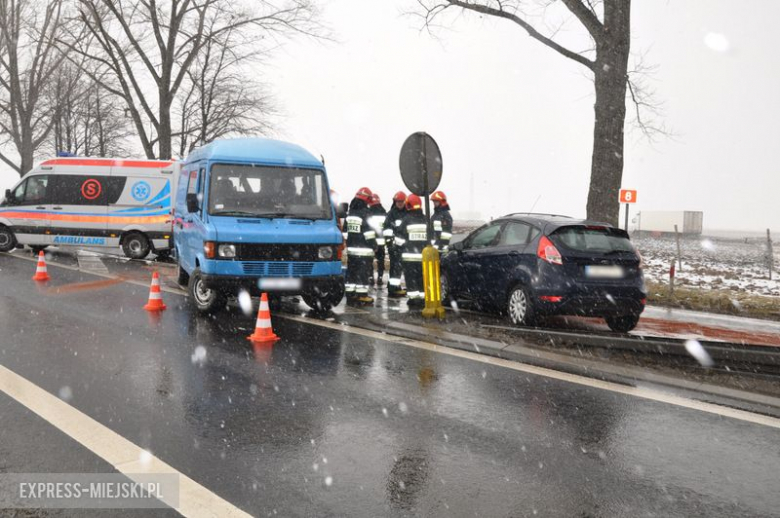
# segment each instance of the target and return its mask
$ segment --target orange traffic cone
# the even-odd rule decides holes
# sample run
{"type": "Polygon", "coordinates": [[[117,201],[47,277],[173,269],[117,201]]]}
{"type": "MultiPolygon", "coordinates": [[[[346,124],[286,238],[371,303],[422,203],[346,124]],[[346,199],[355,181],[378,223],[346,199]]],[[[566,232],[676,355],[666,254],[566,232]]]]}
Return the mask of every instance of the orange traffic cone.
{"type": "Polygon", "coordinates": [[[148,302],[144,307],[145,310],[150,311],[161,311],[166,309],[166,305],[163,303],[160,286],[159,276],[158,272],[155,271],[152,278],[148,302]]]}
{"type": "Polygon", "coordinates": [[[256,322],[256,327],[254,333],[247,338],[253,342],[258,343],[274,342],[280,338],[273,332],[271,321],[271,316],[266,292],[262,294],[256,322]]]}
{"type": "Polygon", "coordinates": [[[45,260],[45,255],[43,251],[40,251],[39,254],[36,271],[35,275],[32,278],[32,280],[37,281],[49,281],[50,278],[47,272],[47,268],[45,260]]]}

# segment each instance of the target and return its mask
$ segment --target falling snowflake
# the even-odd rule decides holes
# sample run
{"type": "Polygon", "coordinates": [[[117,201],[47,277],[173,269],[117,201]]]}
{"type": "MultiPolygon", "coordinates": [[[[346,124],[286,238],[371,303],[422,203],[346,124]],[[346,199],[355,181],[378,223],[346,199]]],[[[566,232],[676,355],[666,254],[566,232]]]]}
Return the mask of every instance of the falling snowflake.
{"type": "Polygon", "coordinates": [[[59,391],[59,397],[64,401],[69,401],[72,399],[73,395],[72,391],[70,387],[66,385],[66,386],[61,387],[59,391]]]}

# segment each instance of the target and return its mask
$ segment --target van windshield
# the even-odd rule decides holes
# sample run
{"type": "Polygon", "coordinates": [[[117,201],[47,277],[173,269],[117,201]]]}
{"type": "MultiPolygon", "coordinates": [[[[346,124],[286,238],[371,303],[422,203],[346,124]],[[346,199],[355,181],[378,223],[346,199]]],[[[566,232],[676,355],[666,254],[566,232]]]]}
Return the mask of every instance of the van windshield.
{"type": "Polygon", "coordinates": [[[210,215],[281,218],[329,219],[333,216],[322,170],[246,165],[216,164],[211,169],[208,201],[210,215]]]}

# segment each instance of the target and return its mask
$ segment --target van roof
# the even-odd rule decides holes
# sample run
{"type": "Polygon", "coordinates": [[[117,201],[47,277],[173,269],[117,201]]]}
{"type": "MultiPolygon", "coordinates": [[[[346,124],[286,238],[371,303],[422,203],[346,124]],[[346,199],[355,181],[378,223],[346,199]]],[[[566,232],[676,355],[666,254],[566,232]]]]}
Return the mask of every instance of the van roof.
{"type": "Polygon", "coordinates": [[[267,165],[278,165],[322,168],[324,164],[310,153],[298,145],[282,141],[264,138],[237,138],[233,139],[218,140],[194,150],[184,159],[183,163],[190,163],[206,159],[211,160],[252,163],[267,165]]]}

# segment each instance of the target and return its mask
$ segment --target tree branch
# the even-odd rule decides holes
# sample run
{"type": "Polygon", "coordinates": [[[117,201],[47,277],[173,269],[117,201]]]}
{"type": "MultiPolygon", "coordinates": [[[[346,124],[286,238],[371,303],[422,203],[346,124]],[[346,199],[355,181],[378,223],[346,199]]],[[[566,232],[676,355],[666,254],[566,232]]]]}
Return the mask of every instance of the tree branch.
{"type": "MultiPolygon", "coordinates": [[[[541,34],[531,25],[526,21],[515,14],[504,10],[499,1],[499,9],[482,4],[474,3],[469,0],[445,0],[449,6],[454,6],[482,14],[493,16],[509,20],[520,26],[527,32],[529,36],[562,55],[572,60],[581,64],[591,70],[593,70],[595,63],[588,58],[566,48],[549,38],[541,34]]],[[[437,14],[448,7],[447,5],[438,5],[430,8],[425,6],[422,0],[417,0],[431,14],[437,14]]]]}

